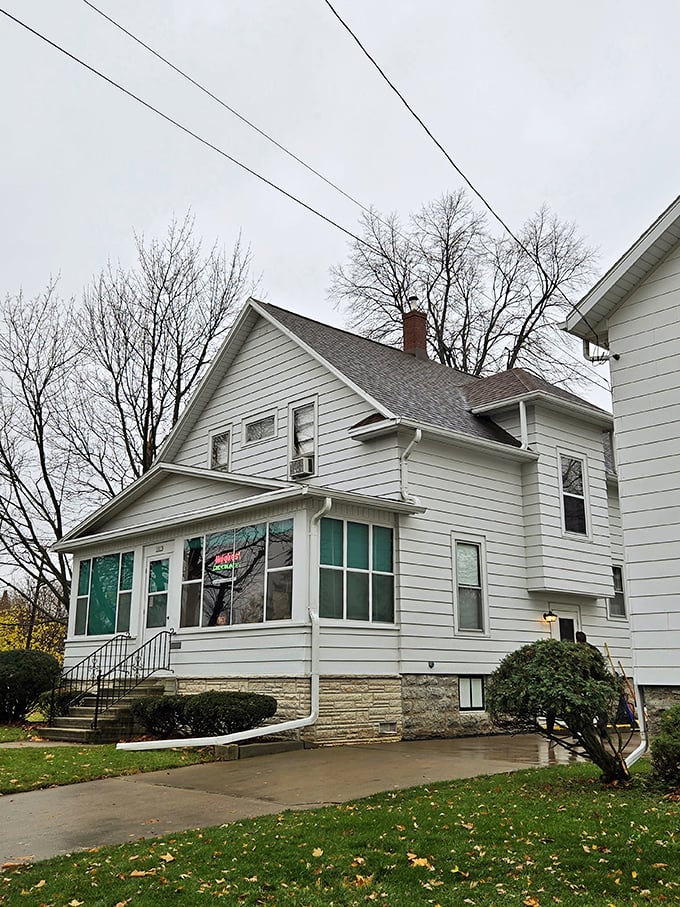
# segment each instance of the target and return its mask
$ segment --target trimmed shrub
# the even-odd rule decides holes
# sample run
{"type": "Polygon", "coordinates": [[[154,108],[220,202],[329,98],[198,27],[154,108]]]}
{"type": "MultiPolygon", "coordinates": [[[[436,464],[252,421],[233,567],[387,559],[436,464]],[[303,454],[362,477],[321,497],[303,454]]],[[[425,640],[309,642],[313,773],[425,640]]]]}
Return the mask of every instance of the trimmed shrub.
{"type": "Polygon", "coordinates": [[[41,694],[50,689],[61,672],[60,664],[55,657],[42,651],[17,649],[0,653],[0,722],[17,722],[25,719],[39,702],[41,694]]]}
{"type": "Polygon", "coordinates": [[[185,704],[188,698],[176,695],[165,695],[161,696],[147,696],[135,700],[130,708],[134,718],[145,730],[150,736],[160,738],[173,738],[186,736],[184,710],[185,704]]]}
{"type": "Polygon", "coordinates": [[[268,718],[273,716],[277,709],[277,701],[273,697],[255,693],[220,691],[208,691],[185,698],[184,714],[190,735],[195,737],[223,735],[251,729],[259,725],[268,718]]]}
{"type": "Polygon", "coordinates": [[[659,780],[666,784],[673,786],[680,786],[680,705],[670,707],[662,716],[660,723],[660,732],[651,741],[652,767],[653,775],[659,780]]]}

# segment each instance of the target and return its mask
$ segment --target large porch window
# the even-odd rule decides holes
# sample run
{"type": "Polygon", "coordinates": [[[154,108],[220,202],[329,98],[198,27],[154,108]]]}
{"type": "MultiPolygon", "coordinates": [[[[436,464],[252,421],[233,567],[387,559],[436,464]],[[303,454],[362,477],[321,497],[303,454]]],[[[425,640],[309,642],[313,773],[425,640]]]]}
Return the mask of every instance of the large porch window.
{"type": "Polygon", "coordinates": [[[394,623],[393,532],[391,528],[329,518],[323,518],[320,525],[320,564],[319,617],[394,623]]]}
{"type": "Polygon", "coordinates": [[[75,635],[102,635],[129,631],[134,565],[134,552],[106,555],[80,561],[78,579],[75,624],[75,635]]]}
{"type": "Polygon", "coordinates": [[[254,524],[195,537],[184,541],[183,571],[180,627],[211,627],[291,619],[292,610],[293,548],[293,519],[254,524]]]}

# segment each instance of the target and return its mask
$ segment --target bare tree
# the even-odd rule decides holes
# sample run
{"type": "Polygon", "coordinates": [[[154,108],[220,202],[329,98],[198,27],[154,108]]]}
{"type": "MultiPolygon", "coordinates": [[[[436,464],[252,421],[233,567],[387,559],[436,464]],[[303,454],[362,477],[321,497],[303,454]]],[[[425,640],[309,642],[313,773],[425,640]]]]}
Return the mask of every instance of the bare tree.
{"type": "Polygon", "coordinates": [[[26,581],[38,590],[42,588],[58,602],[67,602],[70,584],[70,566],[67,556],[51,552],[51,545],[63,535],[67,513],[73,517],[74,495],[69,483],[73,456],[60,443],[63,415],[69,396],[69,383],[76,366],[77,348],[71,329],[70,307],[60,303],[52,283],[40,297],[29,301],[22,296],[8,297],[0,307],[0,560],[6,584],[20,595],[25,595],[26,581]]]}
{"type": "Polygon", "coordinates": [[[150,468],[159,448],[229,328],[235,309],[248,289],[250,256],[238,239],[229,258],[215,246],[206,254],[201,253],[201,244],[193,238],[193,220],[187,215],[182,222],[172,220],[165,239],[148,241],[136,235],[138,265],[128,270],[109,264],[85,292],[83,324],[84,367],[77,402],[69,429],[69,439],[78,441],[76,452],[83,462],[88,487],[109,497],[150,468]]]}
{"type": "Polygon", "coordinates": [[[490,233],[485,217],[475,212],[462,190],[425,205],[403,225],[395,214],[384,218],[375,212],[362,216],[362,242],[352,244],[347,264],[332,268],[331,296],[347,306],[352,327],[369,338],[400,345],[403,312],[410,310],[414,296],[428,315],[428,343],[432,359],[477,376],[515,367],[527,367],[551,380],[561,382],[578,381],[585,372],[574,358],[571,342],[557,327],[571,307],[567,299],[579,293],[592,279],[594,254],[579,237],[574,226],[560,221],[544,207],[526,223],[520,233],[521,246],[509,237],[497,238],[490,233]]]}

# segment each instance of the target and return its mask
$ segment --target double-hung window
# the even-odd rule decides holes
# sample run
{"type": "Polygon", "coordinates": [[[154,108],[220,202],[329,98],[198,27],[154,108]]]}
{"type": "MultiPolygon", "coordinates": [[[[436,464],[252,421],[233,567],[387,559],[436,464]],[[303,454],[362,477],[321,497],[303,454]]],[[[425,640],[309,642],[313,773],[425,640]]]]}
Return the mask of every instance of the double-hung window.
{"type": "Polygon", "coordinates": [[[134,552],[126,552],[118,554],[106,555],[81,560],[79,566],[76,603],[75,635],[102,635],[129,631],[134,565],[134,552]]]}
{"type": "Polygon", "coordinates": [[[618,566],[612,566],[614,590],[614,597],[608,600],[608,612],[610,618],[626,618],[626,610],[622,567],[618,566]]]}
{"type": "Polygon", "coordinates": [[[323,518],[320,527],[320,568],[319,613],[320,617],[386,623],[394,623],[394,597],[393,530],[387,527],[329,518],[323,518]]]}
{"type": "Polygon", "coordinates": [[[456,628],[459,633],[482,633],[486,630],[485,617],[484,551],[481,541],[473,541],[465,539],[453,539],[456,599],[456,628]]]}
{"type": "Polygon", "coordinates": [[[564,528],[566,532],[583,535],[587,535],[586,505],[584,471],[584,461],[573,456],[560,455],[560,470],[564,528]]]}
{"type": "Polygon", "coordinates": [[[316,406],[315,402],[308,402],[291,406],[289,411],[290,431],[290,472],[291,478],[301,475],[310,475],[317,472],[317,427],[316,406]]]}

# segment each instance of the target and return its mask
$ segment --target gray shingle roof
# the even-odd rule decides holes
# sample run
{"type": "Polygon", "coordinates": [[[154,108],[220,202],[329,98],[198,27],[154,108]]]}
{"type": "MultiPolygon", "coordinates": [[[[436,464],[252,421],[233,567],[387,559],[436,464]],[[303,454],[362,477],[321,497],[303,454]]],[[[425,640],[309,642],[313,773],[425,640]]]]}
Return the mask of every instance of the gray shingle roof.
{"type": "Polygon", "coordinates": [[[569,403],[576,404],[604,414],[604,411],[576,395],[553,384],[525,369],[515,368],[486,377],[472,381],[466,386],[466,396],[472,409],[482,406],[513,399],[526,394],[538,392],[549,395],[569,403]]]}
{"type": "Polygon", "coordinates": [[[274,318],[317,352],[349,379],[364,390],[398,417],[513,446],[520,446],[518,441],[487,418],[473,416],[463,387],[473,380],[470,375],[428,360],[420,360],[397,349],[318,322],[266,303],[258,303],[274,318]]]}

